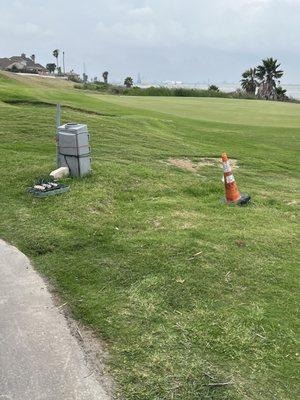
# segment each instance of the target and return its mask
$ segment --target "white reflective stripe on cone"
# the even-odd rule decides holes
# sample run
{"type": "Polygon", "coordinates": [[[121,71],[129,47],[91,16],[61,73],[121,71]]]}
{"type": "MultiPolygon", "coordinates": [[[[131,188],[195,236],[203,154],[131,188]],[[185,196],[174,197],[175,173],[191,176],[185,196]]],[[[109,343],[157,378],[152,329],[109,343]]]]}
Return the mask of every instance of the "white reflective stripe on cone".
{"type": "Polygon", "coordinates": [[[231,170],[231,168],[229,162],[227,161],[228,162],[223,162],[223,171],[226,172],[230,172],[231,170]]]}
{"type": "Polygon", "coordinates": [[[226,176],[226,183],[231,183],[235,182],[234,176],[232,175],[228,175],[230,176],[226,176]]]}

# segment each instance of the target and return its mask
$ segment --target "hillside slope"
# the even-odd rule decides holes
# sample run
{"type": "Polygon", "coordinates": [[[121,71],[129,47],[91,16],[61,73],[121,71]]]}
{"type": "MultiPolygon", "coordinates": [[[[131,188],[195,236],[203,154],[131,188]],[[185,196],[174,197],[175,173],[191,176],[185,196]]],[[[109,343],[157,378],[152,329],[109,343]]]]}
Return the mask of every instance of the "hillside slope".
{"type": "Polygon", "coordinates": [[[0,74],[0,204],[0,237],[17,246],[32,259],[36,268],[49,278],[75,317],[92,327],[107,344],[111,355],[109,367],[125,400],[172,399],[197,400],[278,399],[285,400],[297,398],[297,355],[296,344],[299,273],[297,267],[297,221],[299,202],[298,190],[299,169],[297,164],[300,118],[300,105],[223,99],[190,99],[122,98],[96,95],[76,90],[71,86],[0,74]],[[42,199],[32,198],[26,191],[36,178],[46,175],[55,167],[55,102],[63,103],[62,121],[87,123],[92,139],[93,174],[84,180],[68,179],[71,189],[67,195],[42,199]],[[247,208],[226,207],[220,200],[223,195],[222,172],[216,160],[223,150],[238,161],[235,175],[241,191],[250,193],[254,202],[247,208]]]}

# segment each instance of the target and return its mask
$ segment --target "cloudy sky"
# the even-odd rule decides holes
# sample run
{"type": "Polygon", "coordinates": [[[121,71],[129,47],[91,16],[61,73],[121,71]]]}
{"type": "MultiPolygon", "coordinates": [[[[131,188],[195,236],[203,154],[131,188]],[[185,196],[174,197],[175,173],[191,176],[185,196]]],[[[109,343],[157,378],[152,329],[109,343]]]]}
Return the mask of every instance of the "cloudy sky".
{"type": "Polygon", "coordinates": [[[82,74],[84,62],[89,77],[99,76],[105,70],[109,70],[111,79],[120,80],[129,75],[136,77],[139,71],[145,80],[152,81],[175,80],[187,82],[231,82],[239,81],[241,72],[250,66],[254,66],[264,57],[272,56],[279,59],[286,73],[284,83],[300,83],[300,0],[92,0],[0,0],[0,57],[15,55],[24,52],[29,55],[35,53],[38,61],[44,64],[54,61],[51,50],[58,48],[65,51],[67,68],[73,68],[82,74]]]}

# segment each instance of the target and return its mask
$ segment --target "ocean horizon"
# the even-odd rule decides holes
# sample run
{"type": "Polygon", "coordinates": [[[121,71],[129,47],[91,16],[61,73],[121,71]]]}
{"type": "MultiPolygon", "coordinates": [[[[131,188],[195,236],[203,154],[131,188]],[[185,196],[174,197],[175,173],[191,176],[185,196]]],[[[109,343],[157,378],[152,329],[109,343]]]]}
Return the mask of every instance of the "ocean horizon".
{"type": "MultiPolygon", "coordinates": [[[[287,96],[291,97],[295,99],[300,100],[300,84],[281,84],[282,87],[287,90],[287,96]]],[[[221,91],[227,92],[231,92],[237,90],[235,89],[241,88],[239,83],[228,84],[224,84],[220,83],[222,84],[217,84],[221,91]]],[[[191,87],[203,88],[207,88],[209,86],[206,84],[193,84],[195,85],[191,87]]]]}

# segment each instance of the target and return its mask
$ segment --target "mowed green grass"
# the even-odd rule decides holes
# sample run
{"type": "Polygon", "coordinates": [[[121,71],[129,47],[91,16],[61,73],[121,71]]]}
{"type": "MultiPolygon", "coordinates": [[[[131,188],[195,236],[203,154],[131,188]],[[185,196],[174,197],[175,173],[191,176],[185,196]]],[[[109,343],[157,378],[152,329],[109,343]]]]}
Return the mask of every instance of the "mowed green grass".
{"type": "MultiPolygon", "coordinates": [[[[246,125],[257,126],[292,127],[299,127],[300,121],[299,104],[272,102],[267,102],[231,99],[200,98],[178,97],[148,97],[126,96],[108,96],[104,95],[101,98],[114,104],[125,106],[161,112],[177,116],[190,118],[205,121],[222,122],[246,125]]],[[[91,96],[100,98],[98,94],[90,94],[91,96]]]]}
{"type": "Polygon", "coordinates": [[[297,341],[299,329],[297,309],[299,303],[298,204],[300,105],[217,99],[196,99],[124,98],[101,96],[74,90],[71,85],[22,79],[18,81],[0,75],[0,203],[0,236],[19,247],[54,285],[77,319],[92,327],[107,344],[110,354],[109,369],[117,384],[117,395],[129,400],[180,399],[187,400],[298,399],[297,341]],[[92,137],[93,175],[82,180],[68,179],[71,189],[66,195],[36,200],[25,191],[37,177],[44,176],[55,167],[55,107],[29,104],[33,101],[57,102],[82,109],[81,112],[63,108],[63,122],[73,121],[87,123],[92,137]],[[218,157],[223,150],[238,160],[239,168],[234,172],[241,191],[252,195],[253,203],[245,208],[225,206],[220,200],[224,194],[219,166],[203,166],[195,173],[167,164],[169,158],[188,158],[196,163],[203,157],[218,157]],[[8,104],[11,99],[27,100],[24,104],[8,104]],[[86,110],[95,111],[104,115],[88,114],[86,110]],[[211,386],[223,382],[230,385],[211,386]]]}

